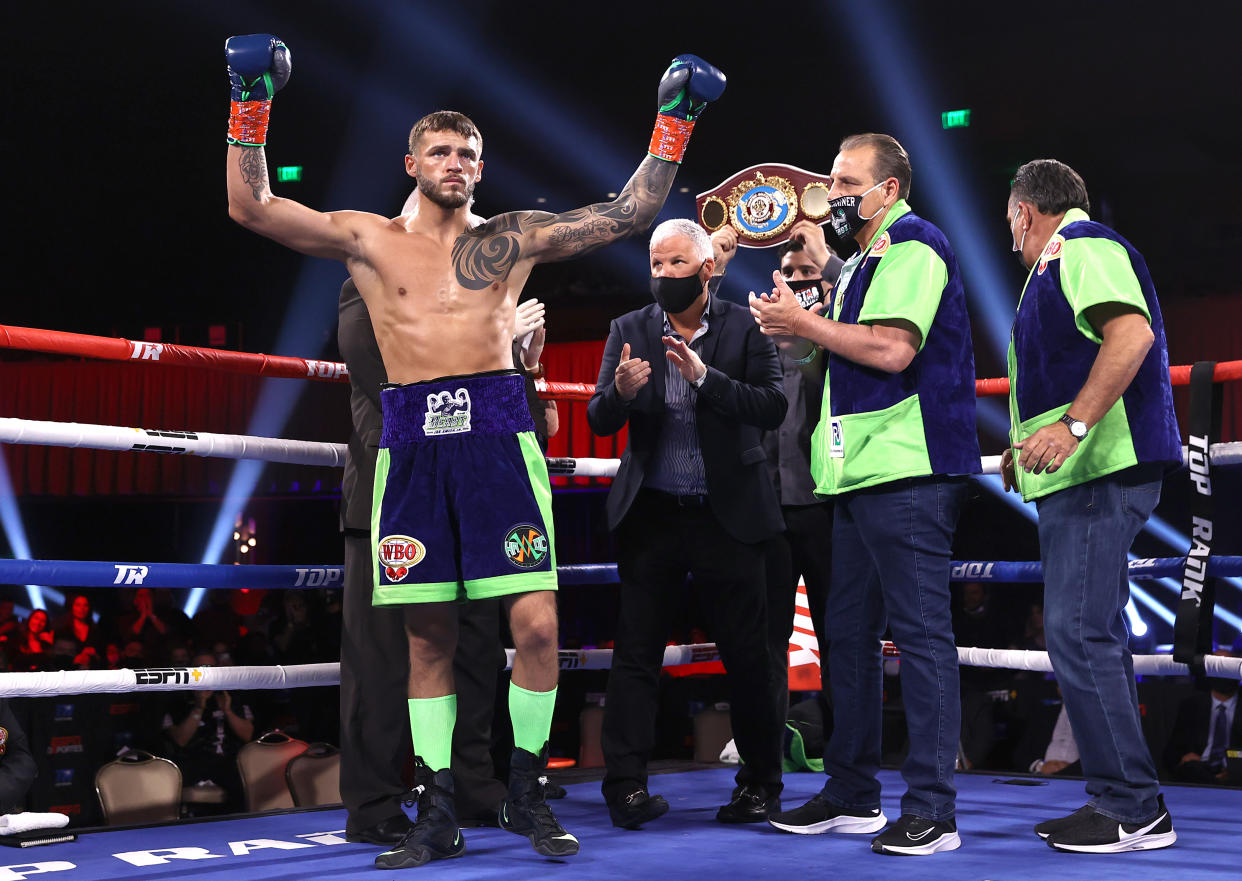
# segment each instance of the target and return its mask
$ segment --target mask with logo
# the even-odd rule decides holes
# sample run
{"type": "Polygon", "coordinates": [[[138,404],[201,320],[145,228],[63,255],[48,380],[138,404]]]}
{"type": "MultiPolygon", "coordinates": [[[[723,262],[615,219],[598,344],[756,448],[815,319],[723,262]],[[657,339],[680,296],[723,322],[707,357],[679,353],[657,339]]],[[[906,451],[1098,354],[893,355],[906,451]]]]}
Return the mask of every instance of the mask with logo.
{"type": "Polygon", "coordinates": [[[1015,208],[1013,220],[1011,223],[1011,234],[1013,241],[1012,251],[1016,253],[1016,258],[1024,270],[1029,271],[1029,267],[1024,263],[1023,250],[1026,236],[1029,231],[1029,227],[1023,230],[1021,240],[1022,241],[1018,241],[1014,228],[1020,216],[1020,212],[1015,208]]]}
{"type": "Polygon", "coordinates": [[[821,277],[801,280],[786,279],[787,284],[793,292],[800,306],[805,309],[809,310],[815,305],[823,302],[825,295],[825,286],[821,277]]]}
{"type": "Polygon", "coordinates": [[[859,208],[866,195],[884,184],[883,180],[860,194],[843,196],[832,199],[829,203],[831,225],[835,234],[842,240],[852,239],[866,224],[885,210],[883,204],[871,216],[863,217],[859,214],[859,208]]]}
{"type": "Polygon", "coordinates": [[[687,310],[703,292],[705,286],[699,275],[705,262],[692,275],[678,278],[654,276],[650,278],[650,289],[654,299],[666,313],[677,314],[687,310]]]}

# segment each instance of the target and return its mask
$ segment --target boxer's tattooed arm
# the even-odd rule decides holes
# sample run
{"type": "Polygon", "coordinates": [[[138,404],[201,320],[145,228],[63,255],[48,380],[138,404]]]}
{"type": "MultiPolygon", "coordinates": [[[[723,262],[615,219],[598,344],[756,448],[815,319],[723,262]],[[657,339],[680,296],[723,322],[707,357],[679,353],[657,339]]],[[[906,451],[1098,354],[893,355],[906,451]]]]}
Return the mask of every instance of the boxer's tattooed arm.
{"type": "Polygon", "coordinates": [[[264,149],[260,147],[245,147],[240,151],[239,160],[239,165],[243,181],[250,187],[253,198],[257,201],[261,201],[263,193],[269,189],[268,175],[264,149]]]}
{"type": "Polygon", "coordinates": [[[505,278],[519,258],[547,262],[575,257],[647,229],[658,214],[671,187],[677,168],[676,164],[648,156],[615,200],[559,214],[544,212],[514,212],[497,216],[460,236],[454,244],[452,259],[458,283],[467,289],[480,290],[505,278]]]}
{"type": "Polygon", "coordinates": [[[526,255],[542,262],[566,259],[581,255],[610,243],[645,231],[657,216],[671,187],[677,168],[677,164],[647,156],[616,199],[557,215],[531,214],[523,226],[526,255]]]}

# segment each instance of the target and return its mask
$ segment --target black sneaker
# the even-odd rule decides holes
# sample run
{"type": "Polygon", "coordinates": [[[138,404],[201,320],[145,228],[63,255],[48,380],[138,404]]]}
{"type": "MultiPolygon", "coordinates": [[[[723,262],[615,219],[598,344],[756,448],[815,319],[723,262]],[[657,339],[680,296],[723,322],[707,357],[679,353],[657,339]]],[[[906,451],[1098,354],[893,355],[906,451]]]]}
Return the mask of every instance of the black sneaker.
{"type": "Polygon", "coordinates": [[[645,823],[664,815],[669,809],[669,803],[662,795],[650,795],[646,789],[638,789],[622,798],[608,803],[609,814],[613,825],[622,828],[637,830],[645,823]]]}
{"type": "Polygon", "coordinates": [[[767,823],[776,829],[797,834],[818,834],[831,831],[843,833],[872,833],[884,828],[888,820],[879,808],[868,811],[848,809],[831,804],[821,795],[817,795],[805,804],[793,810],[769,815],[767,823]]]}
{"type": "Polygon", "coordinates": [[[1041,822],[1034,827],[1035,833],[1044,840],[1052,834],[1073,825],[1087,815],[1094,812],[1092,804],[1085,804],[1076,811],[1069,815],[1041,822]]]}
{"type": "Polygon", "coordinates": [[[399,845],[378,855],[374,863],[378,869],[400,869],[420,866],[432,860],[455,858],[465,853],[465,842],[456,819],[451,769],[443,769],[432,776],[430,783],[417,789],[418,819],[399,845]]]}
{"type": "Polygon", "coordinates": [[[519,748],[514,748],[510,766],[509,792],[499,811],[499,823],[501,828],[527,837],[536,851],[542,855],[552,857],[571,856],[579,852],[579,841],[559,824],[547,803],[544,788],[548,779],[542,774],[546,768],[547,744],[538,756],[519,748]]]}
{"type": "Polygon", "coordinates": [[[1170,846],[1178,840],[1169,813],[1165,807],[1163,796],[1158,796],[1158,812],[1155,818],[1145,823],[1126,824],[1107,817],[1094,810],[1083,816],[1072,825],[1063,828],[1049,835],[1046,842],[1054,849],[1073,852],[1100,853],[1119,853],[1131,851],[1159,849],[1170,846]]]}
{"type": "Polygon", "coordinates": [[[961,843],[954,819],[936,821],[904,813],[896,822],[872,841],[872,849],[875,853],[902,855],[927,855],[959,848],[961,843]]]}

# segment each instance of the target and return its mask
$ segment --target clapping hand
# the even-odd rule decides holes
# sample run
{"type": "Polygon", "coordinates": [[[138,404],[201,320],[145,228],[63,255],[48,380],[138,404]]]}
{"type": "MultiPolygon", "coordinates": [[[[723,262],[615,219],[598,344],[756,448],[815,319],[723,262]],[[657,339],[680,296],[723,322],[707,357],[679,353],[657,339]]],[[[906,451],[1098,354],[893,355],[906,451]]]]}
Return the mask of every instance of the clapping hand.
{"type": "Polygon", "coordinates": [[[630,343],[625,343],[622,348],[621,359],[614,372],[614,383],[620,398],[626,401],[632,401],[641,389],[649,380],[651,372],[651,365],[647,361],[631,357],[630,343]]]}

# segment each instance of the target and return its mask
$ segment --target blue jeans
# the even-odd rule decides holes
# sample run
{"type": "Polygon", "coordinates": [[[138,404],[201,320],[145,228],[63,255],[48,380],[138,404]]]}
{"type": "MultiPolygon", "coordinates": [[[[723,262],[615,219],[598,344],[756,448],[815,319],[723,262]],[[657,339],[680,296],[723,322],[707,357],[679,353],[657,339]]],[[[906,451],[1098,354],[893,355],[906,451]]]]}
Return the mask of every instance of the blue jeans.
{"type": "Polygon", "coordinates": [[[1044,617],[1046,642],[1078,748],[1091,802],[1104,816],[1126,823],[1146,822],[1156,815],[1158,786],[1154,764],[1142,732],[1132,661],[1123,611],[1129,599],[1127,564],[1131,544],[1155,507],[1161,492],[1160,466],[1137,466],[1051,494],[1037,501],[1045,602],[1044,617]]]}
{"type": "Polygon", "coordinates": [[[960,725],[958,662],[951,621],[949,581],[952,540],[968,485],[965,478],[936,478],[898,481],[837,496],[833,531],[832,588],[828,596],[825,621],[835,728],[825,749],[824,764],[829,777],[822,796],[837,806],[865,810],[880,807],[880,786],[877,776],[881,754],[882,664],[879,642],[888,623],[901,654],[900,677],[911,746],[902,770],[908,789],[902,800],[902,813],[941,821],[955,816],[954,772],[960,725]]]}

